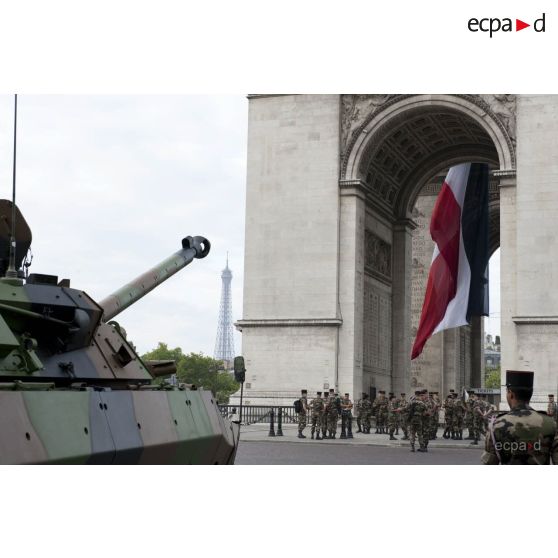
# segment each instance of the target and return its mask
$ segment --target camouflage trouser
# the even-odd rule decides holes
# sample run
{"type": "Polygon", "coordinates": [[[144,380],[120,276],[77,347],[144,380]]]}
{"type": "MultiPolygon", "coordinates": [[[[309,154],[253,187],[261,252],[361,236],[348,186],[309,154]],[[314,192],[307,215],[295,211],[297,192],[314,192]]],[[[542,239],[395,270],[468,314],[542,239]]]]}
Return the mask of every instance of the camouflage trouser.
{"type": "Polygon", "coordinates": [[[371,420],[370,422],[371,414],[366,412],[361,414],[361,422],[362,428],[365,432],[370,429],[371,425],[371,420]]]}
{"type": "Polygon", "coordinates": [[[471,434],[473,433],[473,418],[471,414],[472,413],[467,412],[464,417],[464,427],[468,429],[471,434]]]}
{"type": "Polygon", "coordinates": [[[463,415],[454,415],[452,423],[452,431],[455,433],[461,432],[463,429],[463,415]]]}
{"type": "Polygon", "coordinates": [[[323,437],[325,437],[327,433],[327,419],[328,415],[325,411],[320,415],[320,421],[322,433],[323,437]]]}
{"type": "Polygon", "coordinates": [[[446,429],[450,429],[451,430],[453,426],[453,413],[449,412],[446,409],[445,416],[445,421],[446,429]]]}
{"type": "Polygon", "coordinates": [[[321,414],[319,413],[313,413],[311,417],[311,432],[313,435],[316,431],[320,432],[321,426],[321,414]]]}
{"type": "Polygon", "coordinates": [[[439,421],[439,415],[440,414],[436,413],[431,417],[430,423],[430,427],[429,432],[430,438],[432,438],[436,437],[438,429],[439,421]]]}
{"type": "Polygon", "coordinates": [[[306,412],[300,412],[302,413],[298,413],[298,432],[300,433],[303,431],[307,424],[307,416],[306,412]]]}
{"type": "Polygon", "coordinates": [[[338,415],[337,411],[333,412],[328,413],[327,418],[327,430],[332,434],[336,434],[337,428],[338,419],[338,415]]]}
{"type": "Polygon", "coordinates": [[[408,426],[407,415],[405,414],[401,414],[399,418],[399,423],[404,435],[404,437],[408,437],[408,426]]]}
{"type": "Polygon", "coordinates": [[[342,412],[341,416],[342,424],[342,432],[344,428],[348,436],[349,432],[352,436],[352,413],[350,412],[342,412]]]}
{"type": "Polygon", "coordinates": [[[473,437],[478,440],[480,438],[480,434],[483,433],[484,428],[484,422],[482,418],[482,417],[477,414],[476,413],[473,417],[473,437]]]}
{"type": "Polygon", "coordinates": [[[414,418],[408,423],[410,442],[411,446],[414,448],[416,439],[418,436],[418,441],[420,448],[424,447],[424,440],[423,423],[420,418],[414,418]]]}
{"type": "Polygon", "coordinates": [[[385,409],[379,411],[377,417],[377,426],[383,428],[387,427],[386,426],[388,415],[387,411],[385,409]]]}
{"type": "Polygon", "coordinates": [[[393,434],[398,426],[398,417],[397,413],[390,413],[388,416],[388,426],[390,435],[394,435],[393,434]]]}

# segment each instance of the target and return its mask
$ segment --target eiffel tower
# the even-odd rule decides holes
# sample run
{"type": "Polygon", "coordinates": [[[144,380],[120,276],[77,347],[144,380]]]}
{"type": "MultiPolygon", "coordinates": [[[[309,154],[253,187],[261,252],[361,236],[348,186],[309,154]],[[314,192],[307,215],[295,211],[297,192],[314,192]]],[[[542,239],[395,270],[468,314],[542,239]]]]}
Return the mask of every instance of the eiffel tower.
{"type": "Polygon", "coordinates": [[[221,275],[222,281],[222,286],[217,333],[214,354],[214,358],[218,360],[222,360],[226,369],[231,369],[235,354],[233,332],[232,303],[231,287],[232,273],[228,266],[228,253],[226,266],[221,275]]]}

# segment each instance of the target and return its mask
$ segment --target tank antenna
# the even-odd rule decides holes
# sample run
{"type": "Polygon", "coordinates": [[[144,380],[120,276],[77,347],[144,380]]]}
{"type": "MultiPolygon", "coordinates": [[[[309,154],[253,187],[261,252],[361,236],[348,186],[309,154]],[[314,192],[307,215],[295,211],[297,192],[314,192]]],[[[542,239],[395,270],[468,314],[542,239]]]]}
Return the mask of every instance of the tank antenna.
{"type": "Polygon", "coordinates": [[[16,246],[15,233],[16,209],[16,162],[17,118],[17,93],[14,96],[14,133],[13,156],[13,179],[12,202],[11,234],[10,241],[9,264],[6,274],[6,277],[11,278],[17,278],[17,271],[15,268],[16,246]]]}

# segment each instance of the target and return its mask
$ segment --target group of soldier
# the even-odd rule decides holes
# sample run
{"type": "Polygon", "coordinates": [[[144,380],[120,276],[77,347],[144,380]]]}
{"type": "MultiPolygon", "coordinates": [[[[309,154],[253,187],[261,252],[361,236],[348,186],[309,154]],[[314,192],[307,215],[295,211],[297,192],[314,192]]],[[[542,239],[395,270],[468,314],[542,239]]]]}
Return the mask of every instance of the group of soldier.
{"type": "MultiPolygon", "coordinates": [[[[418,452],[428,452],[428,441],[437,439],[440,420],[440,411],[444,409],[444,430],[442,437],[447,439],[462,440],[464,428],[468,429],[466,440],[471,440],[474,445],[479,443],[480,436],[485,434],[490,417],[496,412],[496,408],[487,401],[485,395],[477,395],[472,389],[461,397],[452,389],[444,402],[440,402],[439,393],[424,389],[416,391],[408,400],[404,392],[398,397],[391,393],[386,396],[385,391],[379,391],[378,397],[373,401],[364,392],[355,407],[356,415],[357,433],[371,434],[372,418],[375,418],[375,434],[388,434],[390,440],[395,440],[401,428],[403,435],[402,440],[409,440],[411,451],[415,451],[418,441],[418,452]]],[[[331,388],[328,393],[317,392],[315,397],[309,402],[306,390],[302,389],[298,417],[298,438],[306,438],[303,432],[307,425],[308,415],[311,420],[311,439],[336,439],[339,420],[341,418],[341,439],[352,438],[353,404],[348,393],[342,397],[331,388]]]]}
{"type": "MultiPolygon", "coordinates": [[[[477,394],[472,390],[464,391],[462,396],[451,390],[444,402],[440,401],[438,392],[430,392],[426,389],[418,390],[407,400],[403,392],[398,398],[392,393],[381,391],[375,400],[371,401],[368,394],[363,394],[356,404],[357,433],[370,434],[371,418],[375,418],[375,434],[389,434],[389,439],[393,441],[401,428],[404,440],[409,440],[412,453],[418,440],[418,452],[427,452],[429,441],[437,438],[440,419],[440,410],[444,410],[444,430],[442,437],[455,440],[463,440],[463,429],[468,429],[466,440],[472,440],[472,444],[477,445],[482,434],[485,438],[485,451],[482,458],[483,464],[501,463],[540,464],[549,463],[551,454],[554,463],[558,463],[558,436],[556,430],[558,411],[554,396],[550,393],[546,412],[536,412],[528,405],[532,394],[533,372],[506,371],[507,400],[511,411],[498,414],[495,407],[487,401],[483,394],[477,394]]],[[[307,390],[302,390],[298,410],[298,438],[306,438],[303,433],[307,425],[307,415],[311,416],[311,439],[336,439],[339,418],[341,417],[341,438],[352,438],[353,404],[347,392],[342,398],[333,388],[323,394],[318,391],[315,397],[308,403],[307,390]]]]}

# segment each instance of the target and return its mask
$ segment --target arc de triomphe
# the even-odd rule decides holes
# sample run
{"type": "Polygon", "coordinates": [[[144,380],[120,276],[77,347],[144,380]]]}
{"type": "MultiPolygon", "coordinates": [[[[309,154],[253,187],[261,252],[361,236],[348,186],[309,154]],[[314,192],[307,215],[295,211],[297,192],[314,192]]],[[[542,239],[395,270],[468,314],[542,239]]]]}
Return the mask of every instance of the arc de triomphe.
{"type": "Polygon", "coordinates": [[[481,386],[481,321],[433,336],[422,361],[411,364],[410,355],[432,248],[426,233],[435,192],[448,166],[470,160],[488,162],[491,168],[491,250],[501,249],[501,317],[502,369],[535,369],[535,395],[541,400],[556,390],[558,354],[558,248],[555,222],[558,215],[558,95],[252,95],[249,102],[246,232],[243,318],[239,321],[247,367],[246,398],[255,404],[279,397],[289,402],[301,387],[311,391],[329,386],[355,395],[372,388],[408,392],[417,385],[442,390],[481,386]]]}

